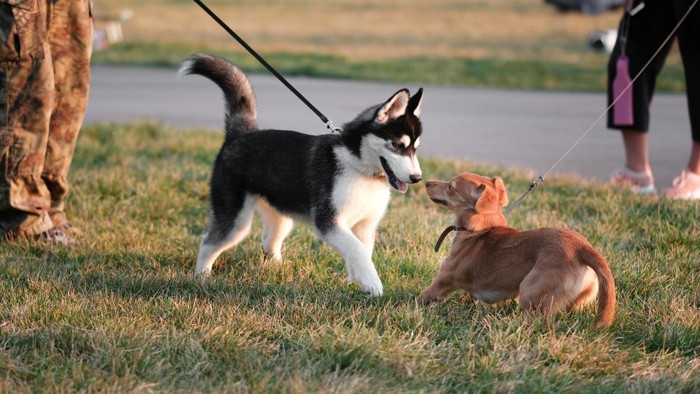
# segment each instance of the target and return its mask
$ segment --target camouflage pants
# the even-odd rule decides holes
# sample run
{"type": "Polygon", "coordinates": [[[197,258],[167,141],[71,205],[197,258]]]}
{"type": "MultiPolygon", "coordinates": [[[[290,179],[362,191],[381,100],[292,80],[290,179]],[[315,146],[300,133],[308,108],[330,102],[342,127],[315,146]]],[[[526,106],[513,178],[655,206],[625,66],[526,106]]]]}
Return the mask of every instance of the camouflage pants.
{"type": "Polygon", "coordinates": [[[0,0],[0,235],[33,235],[65,224],[64,199],[68,191],[67,177],[88,99],[90,74],[89,65],[92,49],[93,25],[89,0],[0,0]]]}

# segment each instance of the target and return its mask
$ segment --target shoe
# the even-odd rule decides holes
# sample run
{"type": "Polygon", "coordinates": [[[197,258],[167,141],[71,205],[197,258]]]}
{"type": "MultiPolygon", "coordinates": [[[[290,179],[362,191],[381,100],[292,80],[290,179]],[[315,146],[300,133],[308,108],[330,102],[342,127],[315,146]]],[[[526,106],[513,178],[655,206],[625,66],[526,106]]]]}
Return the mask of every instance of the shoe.
{"type": "Polygon", "coordinates": [[[54,227],[60,229],[68,235],[74,237],[82,236],[82,231],[74,226],[68,220],[64,211],[60,211],[58,212],[51,212],[49,215],[54,227]]]}
{"type": "Polygon", "coordinates": [[[75,240],[71,237],[64,231],[60,228],[54,227],[33,237],[35,241],[51,243],[64,245],[65,246],[69,246],[74,244],[75,240]]]}
{"type": "Polygon", "coordinates": [[[74,237],[79,237],[83,235],[83,231],[78,228],[74,226],[69,222],[64,222],[62,225],[54,227],[57,229],[62,231],[69,236],[74,237]]]}
{"type": "Polygon", "coordinates": [[[1,238],[10,241],[17,239],[34,239],[39,234],[46,232],[51,228],[55,227],[47,214],[37,215],[30,214],[29,213],[11,209],[5,211],[0,214],[0,234],[1,238]]]}
{"type": "Polygon", "coordinates": [[[59,227],[54,226],[47,215],[42,216],[25,227],[18,225],[26,221],[26,214],[21,215],[5,214],[0,222],[0,243],[4,240],[10,242],[21,239],[32,240],[38,242],[42,242],[59,244],[67,246],[74,244],[75,242],[71,235],[74,234],[72,227],[67,222],[63,225],[59,227]]]}
{"type": "Polygon", "coordinates": [[[610,182],[616,185],[619,185],[631,188],[634,193],[641,195],[647,195],[656,194],[656,189],[654,183],[653,175],[650,173],[633,171],[625,167],[619,167],[614,170],[611,176],[610,182]]]}
{"type": "Polygon", "coordinates": [[[675,178],[672,183],[672,187],[664,190],[664,195],[669,198],[687,200],[700,200],[700,175],[687,170],[683,170],[680,175],[675,178]]]}
{"type": "Polygon", "coordinates": [[[32,235],[24,234],[20,234],[10,231],[3,234],[1,238],[9,242],[21,239],[29,239],[38,242],[64,245],[65,246],[70,246],[74,244],[75,240],[65,232],[63,230],[54,227],[39,234],[32,235]]]}

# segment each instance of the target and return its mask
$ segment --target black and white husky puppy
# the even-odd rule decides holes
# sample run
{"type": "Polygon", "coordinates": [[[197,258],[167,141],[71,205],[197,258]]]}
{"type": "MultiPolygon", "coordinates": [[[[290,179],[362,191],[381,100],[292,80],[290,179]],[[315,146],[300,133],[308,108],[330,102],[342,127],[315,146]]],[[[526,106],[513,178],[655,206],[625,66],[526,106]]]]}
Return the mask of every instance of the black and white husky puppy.
{"type": "Polygon", "coordinates": [[[416,155],[422,131],[419,115],[422,98],[422,88],[412,98],[406,89],[400,90],[385,102],[369,108],[343,127],[342,133],[314,136],[288,130],[257,130],[256,103],[251,85],[243,72],[228,61],[207,55],[195,55],[182,64],[179,74],[199,74],[213,81],[223,90],[226,105],[225,140],[214,164],[210,183],[211,203],[209,228],[202,238],[195,275],[208,274],[216,258],[225,250],[237,244],[249,233],[255,207],[263,217],[263,251],[280,261],[282,242],[292,228],[293,218],[309,222],[318,236],[338,251],[344,259],[350,282],[356,281],[362,290],[372,296],[382,296],[383,287],[371,258],[377,226],[387,207],[390,195],[390,186],[403,193],[407,191],[407,184],[421,182],[422,174],[416,155]]]}

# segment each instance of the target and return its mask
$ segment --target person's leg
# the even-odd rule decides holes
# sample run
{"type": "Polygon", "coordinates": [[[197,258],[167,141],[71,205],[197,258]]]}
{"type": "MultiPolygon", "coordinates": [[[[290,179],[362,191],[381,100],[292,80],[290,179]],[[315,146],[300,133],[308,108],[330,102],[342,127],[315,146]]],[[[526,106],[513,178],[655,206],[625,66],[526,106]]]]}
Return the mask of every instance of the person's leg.
{"type": "Polygon", "coordinates": [[[648,133],[642,132],[635,130],[627,130],[625,129],[621,131],[625,153],[626,159],[625,167],[635,172],[651,173],[651,168],[649,163],[648,142],[648,133]]]}
{"type": "Polygon", "coordinates": [[[672,186],[664,190],[664,195],[669,198],[691,200],[700,200],[700,142],[693,142],[691,149],[690,157],[687,168],[681,171],[681,174],[673,179],[672,186]]]}
{"type": "Polygon", "coordinates": [[[45,31],[46,13],[45,2],[29,2],[18,6],[0,2],[0,237],[5,238],[38,236],[53,227],[47,213],[50,206],[50,194],[41,178],[46,150],[50,112],[53,102],[53,76],[50,53],[45,31]]]}
{"type": "MultiPolygon", "coordinates": [[[[700,128],[700,40],[697,39],[700,37],[700,5],[696,5],[679,29],[678,35],[678,42],[685,73],[686,89],[691,130],[691,136],[693,141],[693,145],[687,169],[700,174],[700,128]]],[[[685,1],[678,2],[676,11],[679,16],[685,12],[693,1],[685,1]]]]}
{"type": "Polygon", "coordinates": [[[700,141],[696,142],[694,141],[691,148],[691,152],[687,167],[688,170],[696,174],[700,175],[700,141]]]}
{"type": "Polygon", "coordinates": [[[628,129],[622,129],[621,132],[626,162],[624,166],[616,168],[611,175],[611,182],[631,188],[636,194],[656,194],[656,189],[654,185],[654,179],[649,159],[648,133],[644,131],[628,129]]]}
{"type": "MultiPolygon", "coordinates": [[[[661,70],[672,43],[668,43],[643,71],[644,67],[661,45],[672,29],[673,9],[665,1],[649,0],[642,11],[630,18],[627,43],[625,54],[629,60],[629,72],[631,79],[641,73],[632,87],[633,108],[633,125],[615,125],[614,108],[608,113],[608,128],[621,129],[625,156],[625,166],[619,168],[614,171],[611,178],[613,182],[630,186],[636,192],[642,194],[655,193],[653,175],[649,160],[648,146],[649,110],[655,87],[657,77],[661,70]]],[[[621,44],[619,35],[608,65],[608,105],[612,104],[618,97],[613,97],[613,82],[617,73],[617,61],[621,54],[621,44]]],[[[621,22],[621,31],[624,26],[621,22]]]]}
{"type": "MultiPolygon", "coordinates": [[[[686,89],[690,121],[692,142],[690,156],[685,169],[674,179],[671,187],[664,191],[666,197],[682,199],[700,199],[700,41],[696,38],[700,36],[700,7],[696,7],[689,15],[679,29],[677,36],[685,73],[686,89]]],[[[675,0],[675,5],[678,19],[685,13],[692,2],[687,0],[675,0]]]]}
{"type": "Polygon", "coordinates": [[[56,95],[50,123],[48,145],[42,177],[51,194],[51,204],[50,215],[55,227],[69,227],[64,210],[64,201],[69,189],[67,178],[88,100],[90,77],[90,63],[93,41],[93,25],[89,0],[59,0],[49,2],[52,13],[52,18],[49,28],[49,42],[51,47],[56,95]]]}

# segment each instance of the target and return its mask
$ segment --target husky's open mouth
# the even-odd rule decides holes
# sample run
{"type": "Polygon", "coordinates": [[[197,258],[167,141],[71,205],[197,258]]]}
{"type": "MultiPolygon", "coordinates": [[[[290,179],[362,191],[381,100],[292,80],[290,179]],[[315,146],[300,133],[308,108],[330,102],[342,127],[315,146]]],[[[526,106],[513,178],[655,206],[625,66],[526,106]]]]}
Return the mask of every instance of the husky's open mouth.
{"type": "Polygon", "coordinates": [[[399,180],[394,173],[390,167],[388,163],[384,157],[380,157],[380,160],[385,173],[390,184],[393,187],[397,190],[402,193],[406,193],[408,187],[406,183],[399,180]]]}

